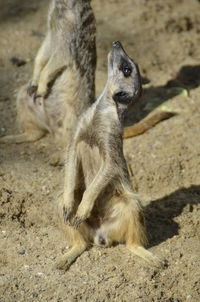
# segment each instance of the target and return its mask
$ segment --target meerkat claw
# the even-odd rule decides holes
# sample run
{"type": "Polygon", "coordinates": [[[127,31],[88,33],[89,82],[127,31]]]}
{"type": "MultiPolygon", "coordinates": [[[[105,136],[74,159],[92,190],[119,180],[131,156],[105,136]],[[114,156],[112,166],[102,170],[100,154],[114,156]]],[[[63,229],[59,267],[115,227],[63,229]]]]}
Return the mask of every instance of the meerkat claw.
{"type": "Polygon", "coordinates": [[[72,226],[75,228],[78,228],[80,225],[84,220],[84,218],[76,217],[75,217],[72,222],[72,226]]]}
{"type": "Polygon", "coordinates": [[[42,98],[42,95],[35,93],[33,94],[33,98],[34,104],[38,98],[42,98]]]}
{"type": "Polygon", "coordinates": [[[31,96],[36,93],[37,89],[37,85],[33,85],[29,84],[29,86],[27,88],[27,92],[29,96],[31,96]]]}
{"type": "Polygon", "coordinates": [[[68,208],[63,207],[63,218],[65,223],[70,221],[72,217],[72,210],[66,209],[68,208]]]}

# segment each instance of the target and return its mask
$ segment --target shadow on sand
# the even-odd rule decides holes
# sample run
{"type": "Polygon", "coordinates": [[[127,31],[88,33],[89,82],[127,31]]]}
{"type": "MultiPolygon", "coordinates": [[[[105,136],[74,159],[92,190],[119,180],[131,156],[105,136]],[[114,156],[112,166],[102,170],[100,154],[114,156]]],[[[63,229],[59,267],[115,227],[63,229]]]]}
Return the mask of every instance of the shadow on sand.
{"type": "Polygon", "coordinates": [[[0,0],[0,22],[3,22],[8,20],[9,18],[9,22],[13,20],[14,22],[15,18],[17,18],[22,17],[28,14],[36,12],[39,8],[39,7],[44,0],[43,1],[39,0],[34,0],[30,1],[24,0],[0,0]]]}
{"type": "Polygon", "coordinates": [[[154,246],[170,238],[179,233],[179,224],[172,219],[180,215],[185,207],[188,206],[187,210],[192,213],[193,209],[193,206],[200,203],[200,186],[194,185],[186,189],[186,188],[180,189],[165,197],[160,199],[155,200],[145,207],[145,213],[147,229],[149,234],[149,240],[150,246],[154,246]]]}
{"type": "MultiPolygon", "coordinates": [[[[181,94],[184,89],[189,93],[189,91],[199,86],[200,84],[200,65],[193,66],[191,65],[187,65],[182,67],[174,77],[163,86],[154,87],[154,86],[143,89],[143,94],[139,102],[132,107],[127,114],[125,121],[125,125],[128,126],[133,124],[141,120],[152,111],[159,106],[168,100],[181,94]]],[[[144,79],[143,82],[148,83],[149,79],[144,79]]]]}

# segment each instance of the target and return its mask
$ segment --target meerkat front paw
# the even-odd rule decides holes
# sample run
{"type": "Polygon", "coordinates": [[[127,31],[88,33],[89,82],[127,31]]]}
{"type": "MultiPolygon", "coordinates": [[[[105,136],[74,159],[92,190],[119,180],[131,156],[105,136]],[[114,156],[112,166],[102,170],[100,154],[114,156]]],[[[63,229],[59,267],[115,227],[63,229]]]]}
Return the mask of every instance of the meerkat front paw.
{"type": "Polygon", "coordinates": [[[46,87],[41,87],[41,85],[37,85],[37,83],[33,82],[32,82],[28,85],[27,90],[27,92],[29,96],[33,97],[34,102],[35,102],[37,98],[45,98],[46,94],[47,96],[47,91],[46,87]]]}
{"type": "Polygon", "coordinates": [[[82,222],[86,220],[88,218],[86,218],[82,216],[83,217],[75,216],[72,220],[71,224],[74,228],[78,228],[82,222]]]}
{"type": "Polygon", "coordinates": [[[27,88],[27,92],[29,96],[31,96],[35,95],[36,92],[38,87],[37,85],[38,84],[30,83],[27,88]]]}
{"type": "Polygon", "coordinates": [[[63,204],[63,217],[65,224],[66,222],[70,222],[71,225],[71,221],[73,214],[73,208],[74,207],[63,204]]]}
{"type": "Polygon", "coordinates": [[[38,85],[36,96],[37,98],[37,96],[40,97],[46,98],[49,92],[48,84],[44,83],[42,82],[44,81],[40,81],[38,85]]]}
{"type": "Polygon", "coordinates": [[[75,216],[72,221],[72,225],[76,228],[84,221],[90,216],[92,208],[90,207],[92,206],[85,204],[87,203],[83,203],[79,205],[77,212],[75,216]]]}

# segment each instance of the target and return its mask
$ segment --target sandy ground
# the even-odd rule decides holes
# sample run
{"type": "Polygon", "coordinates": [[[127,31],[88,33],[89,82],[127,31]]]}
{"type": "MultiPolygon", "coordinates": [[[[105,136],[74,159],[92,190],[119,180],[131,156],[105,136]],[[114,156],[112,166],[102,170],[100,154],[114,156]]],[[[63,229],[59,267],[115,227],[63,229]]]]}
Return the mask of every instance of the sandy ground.
{"type": "MultiPolygon", "coordinates": [[[[158,106],[176,112],[175,116],[161,123],[141,136],[124,141],[124,149],[132,174],[133,186],[140,195],[145,211],[149,236],[149,249],[163,259],[167,259],[168,265],[163,269],[156,269],[147,265],[142,260],[131,254],[122,245],[106,249],[94,247],[84,253],[65,273],[54,268],[55,259],[64,251],[66,245],[56,225],[55,214],[56,197],[63,183],[63,168],[50,166],[49,159],[55,147],[50,136],[35,143],[18,145],[0,145],[0,302],[49,301],[92,301],[187,302],[200,302],[200,220],[199,216],[200,204],[200,130],[199,126],[200,110],[200,2],[196,0],[100,0],[93,0],[92,4],[96,15],[98,31],[97,36],[98,58],[97,81],[97,94],[101,91],[106,79],[106,57],[113,40],[120,40],[124,45],[126,50],[139,64],[142,74],[146,78],[143,96],[138,106],[133,109],[127,119],[127,123],[138,121],[158,106]]],[[[48,1],[9,0],[5,2],[0,0],[0,135],[17,132],[16,126],[15,97],[18,88],[29,80],[34,57],[45,33],[48,1]],[[25,65],[18,67],[9,62],[14,56],[27,61],[25,65]]]]}

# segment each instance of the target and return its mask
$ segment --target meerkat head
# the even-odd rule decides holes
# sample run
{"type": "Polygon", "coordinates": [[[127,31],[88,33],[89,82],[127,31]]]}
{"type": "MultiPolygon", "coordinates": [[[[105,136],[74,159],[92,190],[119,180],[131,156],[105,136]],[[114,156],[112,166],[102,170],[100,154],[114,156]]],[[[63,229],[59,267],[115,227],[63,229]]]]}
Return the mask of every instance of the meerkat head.
{"type": "Polygon", "coordinates": [[[111,51],[108,56],[108,79],[107,84],[113,99],[119,107],[126,109],[129,105],[135,103],[140,96],[142,90],[141,83],[141,79],[139,69],[137,65],[127,54],[123,48],[121,43],[118,41],[113,43],[113,47],[111,51]]]}
{"type": "Polygon", "coordinates": [[[107,211],[106,215],[103,219],[101,224],[100,227],[96,230],[94,238],[94,243],[99,246],[106,247],[110,246],[116,243],[123,242],[125,238],[127,230],[127,225],[129,221],[130,212],[128,208],[124,207],[124,203],[118,201],[114,206],[107,211]]]}
{"type": "Polygon", "coordinates": [[[112,245],[113,243],[112,237],[110,233],[111,233],[113,228],[111,224],[110,226],[110,223],[103,223],[100,228],[96,230],[96,232],[94,238],[94,244],[98,246],[104,247],[108,247],[112,245]]]}
{"type": "Polygon", "coordinates": [[[116,243],[123,242],[124,242],[125,235],[126,231],[126,223],[123,223],[126,221],[121,221],[121,219],[116,217],[108,217],[102,224],[98,230],[97,228],[94,238],[94,244],[103,247],[108,247],[116,243]]]}

